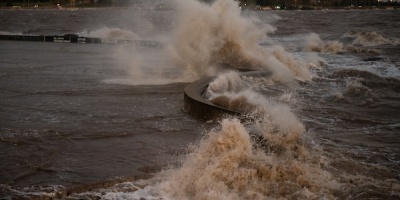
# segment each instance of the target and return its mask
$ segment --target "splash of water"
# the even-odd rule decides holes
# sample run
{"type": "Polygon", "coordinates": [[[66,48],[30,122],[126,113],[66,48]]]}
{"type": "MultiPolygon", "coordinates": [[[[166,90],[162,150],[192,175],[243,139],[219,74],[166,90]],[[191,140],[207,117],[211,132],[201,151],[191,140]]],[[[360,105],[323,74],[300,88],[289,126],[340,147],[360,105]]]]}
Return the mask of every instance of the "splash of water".
{"type": "Polygon", "coordinates": [[[85,36],[90,37],[102,38],[117,39],[137,40],[141,39],[140,38],[137,34],[131,31],[118,28],[113,28],[105,27],[103,28],[90,31],[86,31],[85,36]]]}
{"type": "Polygon", "coordinates": [[[332,193],[340,187],[331,174],[321,167],[325,165],[324,157],[319,154],[317,149],[310,144],[305,135],[305,127],[296,117],[288,106],[271,101],[251,90],[240,78],[237,73],[231,72],[219,76],[208,88],[209,99],[215,103],[218,99],[224,98],[227,104],[222,106],[230,106],[231,109],[247,107],[246,113],[251,113],[246,116],[246,120],[241,122],[237,119],[226,119],[221,122],[221,128],[211,131],[185,159],[181,168],[166,172],[164,180],[160,183],[159,190],[162,197],[166,199],[255,199],[278,198],[317,198],[332,197],[332,193]],[[237,104],[238,100],[242,104],[237,104]]]}
{"type": "Polygon", "coordinates": [[[114,56],[118,62],[117,68],[118,66],[124,74],[118,77],[104,80],[103,82],[110,84],[135,85],[160,85],[172,83],[177,82],[184,82],[189,81],[181,78],[179,70],[168,62],[167,54],[166,56],[163,51],[151,49],[147,51],[143,50],[138,51],[136,46],[118,46],[114,52],[114,56]]]}
{"type": "Polygon", "coordinates": [[[278,103],[276,101],[267,99],[265,96],[254,91],[252,87],[242,80],[238,73],[234,72],[227,72],[229,73],[222,74],[215,80],[209,84],[206,92],[209,100],[218,105],[238,111],[245,111],[245,113],[251,113],[251,117],[256,119],[262,123],[267,123],[266,127],[262,128],[264,132],[265,129],[277,131],[281,133],[296,132],[301,133],[305,130],[304,126],[296,117],[287,105],[278,103]]]}
{"type": "Polygon", "coordinates": [[[285,136],[279,136],[279,134],[265,133],[265,137],[269,144],[276,145],[274,150],[263,151],[255,149],[248,131],[238,120],[223,120],[221,130],[210,132],[197,148],[185,160],[182,167],[175,171],[169,172],[168,177],[159,185],[161,196],[165,199],[255,199],[278,198],[306,198],[331,197],[332,190],[337,189],[338,185],[329,173],[320,168],[321,161],[302,145],[302,136],[296,133],[291,133],[285,136]]]}
{"type": "Polygon", "coordinates": [[[361,82],[365,79],[361,78],[356,78],[354,79],[348,79],[346,82],[346,87],[344,92],[347,94],[354,95],[359,94],[363,94],[365,95],[371,92],[371,89],[370,89],[361,82]]]}
{"type": "Polygon", "coordinates": [[[267,50],[258,45],[258,42],[266,39],[267,33],[271,33],[276,29],[268,25],[264,24],[256,19],[243,17],[237,2],[232,0],[218,0],[210,5],[203,4],[196,1],[176,0],[177,6],[181,12],[180,17],[173,39],[168,49],[174,59],[184,70],[185,76],[195,79],[205,76],[215,75],[215,73],[227,68],[234,69],[262,69],[272,71],[276,81],[288,82],[296,78],[303,80],[310,80],[311,76],[307,69],[298,63],[292,55],[279,46],[272,47],[267,50]]]}
{"type": "MultiPolygon", "coordinates": [[[[149,64],[154,58],[133,48],[127,53],[120,50],[116,51],[116,56],[130,76],[125,78],[109,79],[104,82],[110,83],[139,85],[144,84],[154,85],[175,82],[189,82],[205,76],[214,76],[219,72],[228,69],[253,69],[266,70],[272,72],[272,80],[276,82],[290,82],[294,80],[311,80],[311,74],[306,66],[280,46],[271,46],[267,48],[260,46],[257,42],[268,40],[267,33],[271,33],[276,29],[271,26],[264,24],[257,19],[243,16],[237,2],[232,0],[217,0],[212,5],[203,4],[197,1],[174,0],[179,12],[178,24],[171,39],[166,42],[165,51],[169,58],[163,56],[165,63],[160,62],[155,65],[149,64]]],[[[120,30],[112,30],[104,29],[103,33],[118,32],[124,32],[120,30]]]]}
{"type": "Polygon", "coordinates": [[[309,51],[327,53],[342,53],[346,51],[344,47],[343,43],[336,41],[322,41],[318,34],[314,33],[310,33],[306,38],[306,42],[303,49],[305,51],[309,51]]]}
{"type": "MultiPolygon", "coordinates": [[[[312,33],[305,37],[305,42],[303,45],[303,51],[310,52],[330,53],[335,54],[340,54],[348,52],[357,53],[371,53],[378,54],[382,52],[378,49],[364,48],[360,46],[354,46],[357,45],[361,45],[358,41],[361,36],[356,39],[351,43],[354,45],[344,44],[341,42],[334,40],[330,41],[332,40],[325,41],[321,39],[319,35],[315,33],[312,33]]],[[[365,46],[377,46],[375,45],[362,45],[365,46]]],[[[363,38],[362,40],[369,40],[364,38],[363,38]]]]}
{"type": "Polygon", "coordinates": [[[400,41],[393,39],[386,38],[386,37],[376,32],[365,32],[347,31],[343,36],[343,37],[347,37],[354,38],[353,44],[357,45],[366,46],[375,46],[388,44],[396,46],[400,45],[400,41]]]}

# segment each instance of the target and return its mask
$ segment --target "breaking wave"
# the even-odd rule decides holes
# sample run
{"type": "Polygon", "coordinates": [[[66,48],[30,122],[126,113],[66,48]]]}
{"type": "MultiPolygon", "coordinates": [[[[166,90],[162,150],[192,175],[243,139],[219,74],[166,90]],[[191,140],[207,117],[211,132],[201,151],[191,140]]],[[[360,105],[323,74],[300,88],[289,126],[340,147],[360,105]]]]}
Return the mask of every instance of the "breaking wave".
{"type": "MultiPolygon", "coordinates": [[[[218,73],[233,69],[240,70],[256,69],[272,72],[271,81],[288,83],[294,80],[307,81],[311,80],[312,75],[308,68],[314,65],[319,67],[325,63],[321,59],[310,66],[287,51],[280,45],[259,46],[259,42],[268,40],[267,34],[275,32],[275,28],[255,18],[242,16],[237,2],[232,0],[218,0],[211,4],[205,4],[195,1],[174,0],[179,12],[176,28],[172,34],[172,39],[165,44],[160,55],[146,54],[138,54],[134,47],[128,50],[120,48],[115,51],[115,56],[121,63],[122,68],[127,72],[127,76],[122,78],[114,78],[103,81],[110,84],[147,85],[165,84],[175,82],[189,82],[207,76],[214,76],[218,73]],[[169,57],[164,60],[172,62],[151,64],[152,60],[157,60],[157,56],[164,56],[164,53],[169,57]]],[[[118,29],[103,28],[99,30],[90,32],[89,36],[138,39],[137,35],[129,31],[118,29]]]]}
{"type": "Polygon", "coordinates": [[[304,146],[303,129],[292,130],[286,134],[264,129],[263,138],[268,145],[264,148],[254,148],[255,145],[248,130],[236,119],[222,121],[220,130],[211,131],[195,150],[188,155],[181,168],[169,172],[167,177],[160,185],[161,195],[167,199],[247,199],[286,198],[306,198],[331,197],[332,191],[339,188],[339,184],[333,179],[332,175],[322,169],[323,159],[313,154],[312,150],[304,146]]]}
{"type": "MultiPolygon", "coordinates": [[[[325,41],[321,39],[319,35],[315,33],[310,33],[305,39],[305,43],[303,49],[303,51],[310,52],[317,52],[326,53],[341,54],[346,52],[357,53],[373,53],[377,54],[381,53],[381,51],[376,49],[363,48],[361,47],[347,44],[347,45],[339,41],[333,40],[329,40],[325,41]]],[[[353,44],[357,44],[355,43],[353,42],[353,44]]]]}
{"type": "Polygon", "coordinates": [[[326,53],[342,53],[346,51],[344,46],[343,43],[342,43],[338,41],[322,41],[318,34],[314,33],[310,33],[306,38],[306,42],[303,49],[305,51],[319,52],[326,53]]]}
{"type": "Polygon", "coordinates": [[[255,199],[278,198],[332,198],[332,193],[341,186],[329,172],[322,168],[326,163],[325,158],[319,152],[318,147],[312,144],[312,140],[305,135],[305,127],[297,118],[287,105],[268,99],[254,91],[245,83],[237,73],[229,72],[219,76],[208,87],[206,96],[211,102],[243,113],[245,117],[240,120],[236,119],[226,119],[221,122],[221,128],[210,131],[200,143],[184,160],[181,167],[175,170],[168,171],[160,185],[160,191],[164,199],[255,199]]]}
{"type": "Polygon", "coordinates": [[[189,77],[193,80],[205,76],[215,75],[216,73],[225,69],[251,69],[268,70],[272,72],[275,80],[282,82],[288,82],[294,79],[311,80],[311,75],[307,68],[300,64],[291,54],[287,52],[280,46],[272,46],[266,49],[258,45],[258,42],[267,38],[267,34],[275,31],[274,27],[262,23],[258,20],[254,18],[247,18],[241,15],[241,11],[236,1],[230,0],[217,0],[213,4],[209,5],[194,1],[175,0],[181,13],[172,42],[169,46],[168,50],[175,61],[183,68],[185,76],[189,77]]]}
{"type": "Polygon", "coordinates": [[[347,80],[346,84],[346,88],[344,92],[347,94],[356,95],[361,94],[365,95],[371,92],[371,89],[370,89],[361,82],[365,79],[359,78],[355,78],[357,79],[351,79],[347,80]]]}
{"type": "Polygon", "coordinates": [[[392,39],[387,38],[384,36],[383,36],[376,32],[364,32],[348,31],[343,35],[344,39],[345,37],[354,38],[353,42],[352,42],[354,45],[369,46],[388,45],[387,44],[396,46],[400,45],[400,41],[392,39]]]}

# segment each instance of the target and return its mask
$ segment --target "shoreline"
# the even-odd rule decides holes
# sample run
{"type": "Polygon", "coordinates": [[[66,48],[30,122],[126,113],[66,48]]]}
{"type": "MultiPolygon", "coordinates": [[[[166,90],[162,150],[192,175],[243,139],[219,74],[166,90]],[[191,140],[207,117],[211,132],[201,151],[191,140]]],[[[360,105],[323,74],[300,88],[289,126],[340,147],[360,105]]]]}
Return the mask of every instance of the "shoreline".
{"type": "MultiPolygon", "coordinates": [[[[162,11],[167,10],[175,10],[172,8],[159,8],[155,6],[133,6],[135,5],[129,6],[77,6],[73,7],[69,6],[63,6],[57,7],[57,5],[49,5],[36,7],[32,6],[23,6],[17,5],[19,6],[4,6],[0,7],[0,10],[75,10],[134,10],[158,10],[162,11]]],[[[243,11],[247,10],[260,11],[296,11],[300,10],[302,11],[325,10],[395,10],[400,9],[400,5],[396,6],[388,5],[383,5],[379,6],[342,6],[338,7],[332,6],[299,6],[291,8],[284,9],[269,7],[250,7],[242,8],[243,11]]]]}

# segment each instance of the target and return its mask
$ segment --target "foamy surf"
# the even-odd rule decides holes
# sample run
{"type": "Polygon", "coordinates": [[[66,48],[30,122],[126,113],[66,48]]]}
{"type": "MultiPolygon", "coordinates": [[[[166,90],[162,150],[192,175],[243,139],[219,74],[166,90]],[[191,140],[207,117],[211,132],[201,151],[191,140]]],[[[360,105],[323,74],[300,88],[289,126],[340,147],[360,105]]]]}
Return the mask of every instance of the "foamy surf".
{"type": "Polygon", "coordinates": [[[384,36],[376,32],[362,32],[352,31],[348,31],[341,37],[344,38],[349,37],[355,39],[351,42],[355,45],[368,46],[388,45],[392,45],[396,46],[400,45],[400,41],[395,39],[391,39],[384,36]]]}
{"type": "MultiPolygon", "coordinates": [[[[387,180],[382,180],[362,175],[338,174],[337,170],[342,168],[337,166],[337,154],[324,151],[298,118],[290,106],[297,103],[297,92],[308,92],[293,84],[293,80],[312,80],[311,70],[317,73],[325,67],[343,67],[332,62],[330,55],[320,57],[314,54],[302,58],[305,63],[300,62],[295,55],[288,52],[281,46],[273,46],[272,42],[264,46],[259,45],[258,41],[269,41],[265,34],[275,31],[268,26],[257,27],[259,21],[242,17],[236,2],[219,0],[210,5],[189,1],[178,1],[183,13],[172,43],[167,49],[176,63],[182,67],[182,73],[188,80],[217,74],[228,69],[256,69],[269,71],[273,75],[266,79],[257,79],[242,77],[235,72],[222,73],[209,85],[205,98],[218,105],[244,114],[240,119],[224,119],[219,127],[207,133],[197,146],[192,147],[189,154],[183,158],[180,166],[160,172],[155,177],[156,182],[146,189],[148,196],[164,199],[266,199],[270,198],[295,199],[325,198],[332,199],[339,197],[357,198],[364,195],[357,188],[371,187],[361,182],[375,180],[385,189],[397,196],[399,190],[397,181],[393,180],[386,184],[387,180]],[[257,90],[270,87],[282,83],[290,83],[289,85],[277,86],[283,88],[293,86],[288,92],[266,98],[268,93],[259,94],[257,90]],[[246,30],[252,30],[255,34],[248,34],[246,30]],[[347,191],[342,197],[339,191],[347,191]],[[235,26],[235,31],[229,28],[235,26]]],[[[338,41],[324,41],[316,34],[310,34],[302,50],[327,54],[343,54],[351,52],[379,53],[381,52],[353,46],[361,43],[345,44],[338,41]]],[[[363,84],[360,79],[349,79],[345,84],[343,92],[336,95],[338,99],[351,93],[371,93],[370,89],[363,84]]],[[[351,66],[347,62],[349,68],[371,68],[371,63],[351,66]]],[[[391,67],[379,67],[385,71],[391,67]]],[[[369,170],[375,166],[367,166],[369,170]]]]}
{"type": "MultiPolygon", "coordinates": [[[[305,37],[304,48],[303,46],[303,51],[310,52],[328,53],[335,54],[341,54],[350,52],[355,53],[365,53],[380,54],[381,52],[380,50],[368,48],[364,48],[360,46],[356,40],[353,41],[352,44],[344,44],[344,43],[337,40],[322,40],[318,34],[312,33],[305,37]]],[[[375,45],[362,45],[365,46],[377,46],[375,45]]]]}
{"type": "Polygon", "coordinates": [[[302,131],[289,133],[285,136],[265,130],[264,134],[267,145],[265,148],[254,148],[258,145],[253,143],[248,131],[238,120],[223,120],[220,129],[211,131],[195,150],[184,160],[181,168],[167,172],[167,176],[160,184],[160,192],[164,199],[255,199],[278,198],[314,198],[321,197],[330,198],[333,190],[338,189],[339,185],[330,174],[321,168],[323,164],[321,157],[313,155],[314,153],[303,146],[302,131]]]}
{"type": "Polygon", "coordinates": [[[89,37],[103,38],[112,39],[118,39],[135,40],[139,40],[140,38],[137,34],[131,31],[122,29],[120,28],[113,28],[106,27],[102,28],[94,30],[90,30],[80,33],[84,36],[89,37]]]}
{"type": "MultiPolygon", "coordinates": [[[[341,199],[396,199],[400,198],[399,183],[399,115],[398,90],[400,83],[396,77],[398,72],[398,59],[393,60],[399,47],[388,44],[368,46],[351,43],[355,38],[340,38],[350,27],[361,32],[376,32],[387,38],[396,37],[398,30],[390,28],[399,21],[396,11],[373,10],[317,11],[310,12],[298,11],[289,12],[273,11],[266,12],[250,11],[241,12],[241,17],[258,16],[260,20],[251,20],[257,24],[269,23],[270,12],[283,17],[274,23],[285,31],[277,30],[274,38],[264,37],[256,43],[267,54],[279,61],[277,65],[287,62],[301,65],[313,74],[311,80],[298,82],[293,79],[302,79],[289,69],[280,73],[290,81],[284,83],[275,72],[275,78],[263,76],[246,76],[233,72],[221,74],[216,71],[226,71],[232,67],[211,62],[217,68],[202,75],[218,75],[206,98],[215,103],[247,114],[235,119],[226,119],[220,125],[202,122],[181,111],[183,83],[164,86],[137,86],[143,84],[165,84],[174,78],[188,77],[187,82],[193,81],[199,74],[195,72],[189,77],[184,66],[151,48],[142,46],[126,51],[126,55],[113,55],[109,47],[123,46],[127,49],[129,45],[32,44],[27,42],[2,42],[1,48],[5,53],[1,75],[2,87],[2,111],[6,117],[2,121],[0,141],[5,162],[0,164],[2,184],[0,188],[1,198],[118,199],[155,199],[208,197],[223,198],[308,199],[312,198],[341,199]],[[317,50],[303,51],[303,36],[310,32],[318,32],[317,50]],[[106,184],[110,177],[120,176],[127,177],[145,173],[150,179],[106,184]],[[343,51],[334,52],[338,44],[331,49],[328,40],[342,45],[343,51]],[[190,176],[204,173],[199,184],[190,176]],[[185,191],[179,191],[179,180],[184,180],[185,191]],[[98,182],[97,187],[83,187],[88,182],[98,182]],[[64,188],[75,183],[80,190],[64,188]],[[152,170],[146,169],[172,163],[170,167],[158,167],[152,170]],[[321,180],[332,180],[331,185],[325,182],[320,185],[321,180]],[[204,159],[210,166],[200,167],[204,159]],[[196,140],[201,134],[205,134],[201,142],[196,140]],[[368,52],[373,47],[381,52],[368,52]],[[280,61],[275,53],[284,55],[280,61]],[[119,84],[136,85],[131,88],[119,84]],[[194,171],[187,167],[195,164],[194,171]],[[191,141],[195,145],[185,148],[191,141]],[[309,171],[319,172],[311,176],[309,171]],[[25,60],[36,60],[32,64],[25,60]],[[108,49],[104,53],[98,49],[108,49]],[[208,131],[214,125],[215,129],[208,131]]],[[[19,16],[31,10],[21,10],[16,13],[3,11],[17,19],[11,23],[24,24],[20,26],[10,26],[10,22],[4,21],[0,25],[11,32],[24,32],[7,27],[27,27],[35,32],[74,32],[87,28],[85,23],[63,25],[66,18],[51,18],[63,27],[46,26],[19,16]]],[[[179,23],[163,26],[177,12],[146,10],[159,33],[169,42],[168,27],[178,27],[179,23]]],[[[103,21],[112,21],[107,27],[126,27],[127,23],[91,10],[91,13],[73,12],[73,19],[88,19],[94,14],[103,21]]],[[[116,9],[109,12],[121,19],[129,15],[127,10],[116,9]]],[[[47,20],[53,11],[39,10],[34,13],[47,20]]],[[[132,32],[143,36],[141,30],[132,28],[132,32]]],[[[222,53],[230,53],[228,47],[222,53]]]]}

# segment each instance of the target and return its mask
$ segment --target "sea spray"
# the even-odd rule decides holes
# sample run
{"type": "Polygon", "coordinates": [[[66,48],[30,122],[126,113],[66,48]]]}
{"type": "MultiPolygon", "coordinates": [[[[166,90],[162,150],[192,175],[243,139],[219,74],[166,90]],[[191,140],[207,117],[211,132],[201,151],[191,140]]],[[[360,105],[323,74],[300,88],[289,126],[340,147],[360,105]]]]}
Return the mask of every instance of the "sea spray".
{"type": "Polygon", "coordinates": [[[333,192],[340,188],[340,184],[336,182],[333,176],[322,168],[327,162],[316,146],[312,145],[309,138],[305,135],[305,127],[297,118],[287,105],[274,102],[255,92],[242,81],[237,73],[231,72],[221,75],[209,85],[207,93],[209,100],[215,103],[216,99],[223,97],[228,102],[227,106],[232,109],[240,108],[239,112],[248,112],[242,119],[224,119],[221,123],[221,128],[210,131],[200,143],[182,162],[182,166],[177,169],[163,172],[164,177],[159,186],[159,191],[163,199],[241,199],[298,198],[304,199],[313,198],[333,198],[333,192]],[[236,107],[232,106],[235,101],[241,101],[241,105],[236,107]]]}
{"type": "Polygon", "coordinates": [[[137,34],[131,31],[122,29],[120,28],[114,28],[104,27],[99,29],[88,31],[86,32],[84,36],[89,37],[103,38],[112,39],[118,39],[135,40],[139,40],[140,38],[137,34]]]}
{"type": "Polygon", "coordinates": [[[154,48],[139,47],[134,45],[121,45],[114,48],[113,55],[117,59],[117,64],[115,67],[121,71],[121,74],[105,80],[103,82],[110,84],[135,85],[160,85],[179,82],[187,82],[192,80],[184,79],[180,69],[173,65],[168,56],[163,50],[154,48]]]}
{"type": "Polygon", "coordinates": [[[322,41],[319,35],[315,33],[310,33],[312,34],[307,35],[305,39],[305,43],[303,49],[305,51],[309,51],[327,53],[341,53],[345,52],[344,44],[338,41],[322,41]]]}
{"type": "Polygon", "coordinates": [[[237,72],[231,71],[221,74],[220,75],[208,85],[208,87],[206,91],[209,95],[218,94],[225,92],[237,92],[241,90],[246,87],[246,84],[242,79],[237,72]]]}
{"type": "MultiPolygon", "coordinates": [[[[303,81],[311,80],[312,76],[307,65],[299,61],[282,47],[277,45],[260,46],[259,41],[269,41],[267,34],[275,32],[275,28],[262,22],[254,17],[245,17],[241,15],[241,11],[236,1],[230,0],[219,0],[210,5],[191,0],[190,1],[174,0],[175,4],[179,11],[175,29],[170,39],[168,35],[163,38],[164,47],[160,47],[156,56],[151,52],[137,51],[135,46],[116,48],[115,56],[119,62],[120,68],[128,73],[123,77],[104,80],[108,83],[117,84],[144,85],[165,84],[175,82],[189,82],[205,76],[213,76],[222,71],[233,69],[254,69],[272,72],[272,82],[291,82],[296,79],[303,81]],[[163,57],[164,63],[151,63],[159,57],[163,57]]],[[[92,33],[108,38],[117,38],[140,39],[137,34],[120,29],[103,28],[92,33]]]]}
{"type": "Polygon", "coordinates": [[[322,162],[316,154],[303,145],[302,137],[289,135],[273,142],[279,142],[281,149],[277,150],[263,149],[255,149],[253,142],[246,128],[237,119],[227,120],[222,121],[220,130],[211,131],[195,150],[186,157],[181,168],[165,172],[165,178],[159,185],[159,191],[163,199],[256,199],[279,198],[303,198],[332,197],[332,191],[339,187],[330,174],[321,168],[322,162]]]}
{"type": "MultiPolygon", "coordinates": [[[[171,71],[176,71],[167,61],[169,60],[164,51],[153,47],[143,47],[136,45],[121,45],[114,48],[112,55],[116,58],[117,62],[116,68],[120,69],[123,74],[118,77],[115,77],[104,80],[103,82],[111,84],[134,85],[158,85],[184,81],[178,77],[180,77],[179,72],[175,73],[171,73],[171,71]]],[[[103,27],[99,29],[93,30],[85,33],[87,36],[101,38],[110,42],[116,43],[120,40],[128,40],[140,42],[144,39],[134,32],[118,28],[103,27]]],[[[150,29],[151,25],[146,25],[143,29],[150,29]]]]}
{"type": "Polygon", "coordinates": [[[209,100],[215,104],[237,111],[246,115],[245,117],[250,117],[246,114],[251,113],[253,119],[255,117],[259,124],[266,127],[256,129],[257,131],[262,130],[263,134],[264,134],[266,130],[276,131],[280,133],[286,134],[290,132],[299,134],[305,131],[305,127],[296,117],[287,105],[282,103],[278,103],[276,100],[268,99],[254,90],[249,84],[242,80],[238,73],[234,72],[228,72],[217,77],[214,81],[210,83],[206,91],[209,100]]]}
{"type": "Polygon", "coordinates": [[[175,1],[180,12],[178,23],[171,43],[167,49],[177,64],[183,68],[185,76],[195,79],[205,76],[215,75],[219,71],[226,69],[258,69],[271,71],[276,81],[285,82],[289,82],[296,78],[303,80],[311,80],[311,75],[305,67],[301,65],[288,53],[281,47],[277,46],[267,50],[259,45],[258,42],[266,39],[268,33],[272,33],[276,30],[272,26],[264,24],[253,18],[247,18],[241,15],[241,11],[236,1],[230,0],[217,0],[212,5],[203,4],[199,2],[190,0],[190,1],[177,0],[175,1]]]}
{"type": "Polygon", "coordinates": [[[303,51],[308,52],[315,52],[337,54],[341,54],[350,52],[353,53],[366,53],[379,54],[382,52],[378,49],[366,48],[362,46],[373,46],[385,44],[389,44],[389,40],[375,33],[374,34],[357,34],[353,35],[349,33],[345,33],[343,37],[348,37],[353,38],[352,44],[345,44],[339,41],[335,40],[322,40],[318,34],[314,33],[309,33],[304,39],[303,48],[302,46],[303,51]],[[366,38],[364,38],[364,35],[373,35],[370,41],[366,38]],[[360,35],[356,37],[355,35],[360,35]]]}

